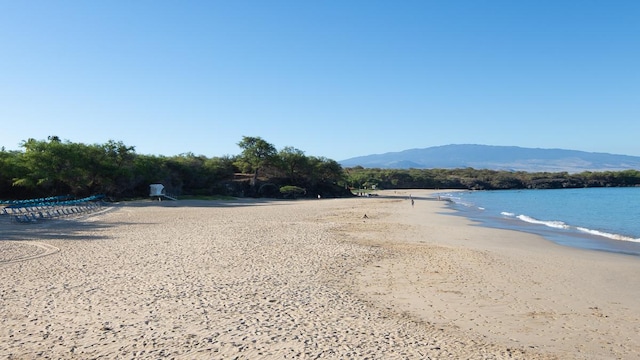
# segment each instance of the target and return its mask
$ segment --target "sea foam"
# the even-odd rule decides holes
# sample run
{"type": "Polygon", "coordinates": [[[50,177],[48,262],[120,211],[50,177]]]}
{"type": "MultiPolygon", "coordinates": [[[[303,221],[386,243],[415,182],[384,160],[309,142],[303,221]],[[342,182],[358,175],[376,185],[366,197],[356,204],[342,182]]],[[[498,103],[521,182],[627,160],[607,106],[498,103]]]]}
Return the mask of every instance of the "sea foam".
{"type": "Polygon", "coordinates": [[[524,215],[518,215],[517,218],[523,221],[530,223],[543,225],[554,228],[561,229],[568,229],[569,227],[568,225],[561,221],[550,221],[540,220],[524,215]]]}
{"type": "Polygon", "coordinates": [[[593,235],[604,237],[615,240],[625,241],[640,242],[640,238],[635,238],[617,234],[613,234],[601,231],[595,230],[590,229],[582,227],[577,227],[576,229],[582,232],[584,232],[593,235]]]}

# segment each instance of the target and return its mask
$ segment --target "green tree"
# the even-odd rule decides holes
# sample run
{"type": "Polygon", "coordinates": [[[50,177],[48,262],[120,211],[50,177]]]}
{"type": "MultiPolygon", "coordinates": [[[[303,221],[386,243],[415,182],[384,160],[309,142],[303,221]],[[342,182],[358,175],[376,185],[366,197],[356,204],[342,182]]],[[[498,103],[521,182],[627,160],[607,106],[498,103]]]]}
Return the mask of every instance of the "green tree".
{"type": "Polygon", "coordinates": [[[309,162],[312,170],[312,176],[311,181],[314,186],[320,183],[336,184],[345,180],[344,172],[341,166],[334,160],[323,157],[310,157],[309,162]]]}
{"type": "Polygon", "coordinates": [[[266,166],[273,163],[276,158],[277,152],[276,148],[271,144],[259,137],[250,137],[244,136],[238,145],[242,150],[242,152],[238,159],[238,164],[241,169],[247,170],[253,172],[254,175],[251,183],[252,187],[256,185],[260,170],[266,166]]]}
{"type": "Polygon", "coordinates": [[[204,164],[205,171],[216,181],[226,179],[233,178],[234,172],[234,164],[233,166],[234,159],[228,156],[221,157],[217,157],[211,158],[206,160],[204,164]]]}
{"type": "Polygon", "coordinates": [[[101,154],[101,162],[95,165],[95,172],[97,174],[97,183],[95,189],[96,192],[119,194],[131,192],[135,185],[135,161],[137,157],[134,146],[128,146],[120,141],[109,140],[106,144],[96,146],[96,154],[101,154]]]}
{"type": "Polygon", "coordinates": [[[297,183],[302,177],[306,177],[308,175],[309,167],[309,160],[302,150],[297,149],[293,147],[284,147],[278,154],[280,165],[286,175],[293,183],[297,183]]]}
{"type": "Polygon", "coordinates": [[[13,185],[34,189],[39,187],[43,194],[56,194],[66,193],[71,190],[68,185],[69,182],[75,182],[76,175],[73,172],[72,165],[76,160],[70,149],[55,136],[49,136],[50,142],[36,140],[31,138],[21,144],[25,151],[23,158],[25,167],[28,171],[21,177],[15,179],[13,185]]]}
{"type": "Polygon", "coordinates": [[[135,196],[148,195],[150,184],[157,183],[170,184],[171,180],[171,172],[168,168],[167,163],[167,158],[161,156],[147,155],[137,155],[134,160],[133,169],[134,176],[130,184],[123,185],[121,191],[123,195],[130,196],[135,196]]]}
{"type": "Polygon", "coordinates": [[[26,193],[32,190],[25,187],[18,187],[13,185],[14,181],[17,179],[25,177],[28,172],[24,165],[23,153],[18,151],[6,151],[3,147],[0,153],[0,199],[19,199],[21,194],[26,193]]]}

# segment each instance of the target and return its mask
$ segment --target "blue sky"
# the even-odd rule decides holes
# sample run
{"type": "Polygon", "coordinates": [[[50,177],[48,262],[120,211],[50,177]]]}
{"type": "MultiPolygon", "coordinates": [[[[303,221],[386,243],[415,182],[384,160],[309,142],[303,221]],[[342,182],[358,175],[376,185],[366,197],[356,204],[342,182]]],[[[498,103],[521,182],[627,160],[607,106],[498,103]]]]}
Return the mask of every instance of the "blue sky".
{"type": "Polygon", "coordinates": [[[13,151],[27,138],[44,139],[53,134],[68,141],[92,144],[116,140],[135,147],[139,154],[175,155],[189,152],[210,157],[239,154],[238,142],[245,136],[260,136],[280,149],[290,145],[308,154],[339,160],[365,155],[450,144],[479,144],[568,149],[640,156],[640,1],[447,1],[150,1],[0,1],[0,146],[13,151]]]}

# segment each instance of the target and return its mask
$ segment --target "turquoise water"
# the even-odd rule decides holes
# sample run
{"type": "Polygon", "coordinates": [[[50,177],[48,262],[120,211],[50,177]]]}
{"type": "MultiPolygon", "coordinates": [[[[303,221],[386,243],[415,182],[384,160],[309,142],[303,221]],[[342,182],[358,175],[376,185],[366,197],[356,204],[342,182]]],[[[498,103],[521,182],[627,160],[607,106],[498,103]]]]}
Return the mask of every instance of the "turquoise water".
{"type": "Polygon", "coordinates": [[[486,226],[524,231],[541,235],[552,241],[563,245],[596,250],[624,253],[640,256],[640,188],[591,188],[548,190],[520,190],[476,191],[443,193],[439,196],[451,199],[451,206],[464,216],[480,222],[486,226]]]}

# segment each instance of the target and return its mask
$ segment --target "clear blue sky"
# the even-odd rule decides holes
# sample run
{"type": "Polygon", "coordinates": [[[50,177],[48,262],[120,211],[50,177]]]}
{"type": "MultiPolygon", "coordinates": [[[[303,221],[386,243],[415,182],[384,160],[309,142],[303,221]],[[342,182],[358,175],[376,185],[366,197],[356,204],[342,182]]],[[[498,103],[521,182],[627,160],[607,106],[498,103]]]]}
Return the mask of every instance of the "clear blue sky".
{"type": "Polygon", "coordinates": [[[27,138],[43,140],[52,134],[73,142],[100,144],[112,139],[135,147],[138,154],[175,155],[188,152],[209,157],[238,154],[241,136],[259,136],[279,148],[292,145],[309,155],[341,160],[357,156],[442,145],[465,143],[579,150],[640,156],[640,0],[470,1],[443,0],[397,1],[345,0],[313,1],[156,1],[12,1],[0,0],[0,146],[13,151],[27,138]]]}

